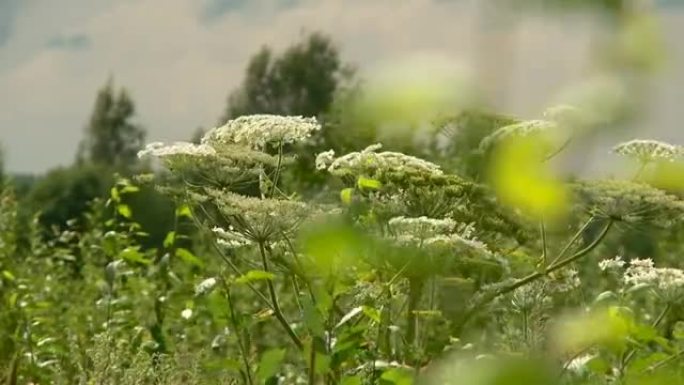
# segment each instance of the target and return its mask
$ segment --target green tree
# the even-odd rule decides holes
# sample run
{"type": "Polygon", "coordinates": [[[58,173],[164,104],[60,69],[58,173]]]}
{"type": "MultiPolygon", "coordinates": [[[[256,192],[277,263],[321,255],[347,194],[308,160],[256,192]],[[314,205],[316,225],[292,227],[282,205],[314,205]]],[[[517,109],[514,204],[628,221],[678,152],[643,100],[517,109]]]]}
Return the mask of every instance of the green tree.
{"type": "Polygon", "coordinates": [[[122,88],[117,93],[112,80],[109,80],[103,88],[98,92],[91,117],[86,129],[86,136],[80,147],[78,158],[79,162],[88,161],[101,165],[124,169],[128,168],[137,161],[136,155],[143,145],[145,132],[139,125],[132,123],[131,119],[135,113],[135,105],[126,90],[122,88]]]}
{"type": "Polygon", "coordinates": [[[351,74],[350,68],[342,63],[338,50],[328,36],[313,32],[301,41],[289,47],[279,56],[275,56],[272,50],[265,46],[251,58],[247,67],[245,77],[240,87],[229,96],[227,108],[222,118],[223,122],[241,115],[264,113],[287,115],[319,116],[330,109],[341,81],[351,74]]]}

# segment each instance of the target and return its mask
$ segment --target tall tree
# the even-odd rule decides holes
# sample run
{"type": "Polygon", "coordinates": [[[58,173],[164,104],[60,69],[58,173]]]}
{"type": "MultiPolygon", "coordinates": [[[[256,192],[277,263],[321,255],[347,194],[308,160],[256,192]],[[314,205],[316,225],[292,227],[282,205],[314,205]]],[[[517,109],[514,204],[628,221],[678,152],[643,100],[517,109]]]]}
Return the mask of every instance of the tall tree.
{"type": "Polygon", "coordinates": [[[89,161],[96,164],[118,168],[127,168],[136,162],[136,154],[142,147],[145,135],[145,131],[138,125],[132,123],[131,119],[135,113],[135,107],[133,102],[126,90],[122,88],[117,93],[111,79],[98,92],[92,114],[86,129],[86,137],[81,144],[78,157],[80,161],[89,161]]]}
{"type": "Polygon", "coordinates": [[[252,57],[247,67],[245,77],[240,87],[229,96],[228,105],[222,119],[224,121],[242,115],[260,113],[267,113],[289,115],[319,116],[329,110],[341,80],[350,74],[350,69],[342,64],[337,48],[328,37],[319,33],[312,33],[301,41],[289,47],[279,56],[275,56],[270,48],[264,47],[252,57]]]}

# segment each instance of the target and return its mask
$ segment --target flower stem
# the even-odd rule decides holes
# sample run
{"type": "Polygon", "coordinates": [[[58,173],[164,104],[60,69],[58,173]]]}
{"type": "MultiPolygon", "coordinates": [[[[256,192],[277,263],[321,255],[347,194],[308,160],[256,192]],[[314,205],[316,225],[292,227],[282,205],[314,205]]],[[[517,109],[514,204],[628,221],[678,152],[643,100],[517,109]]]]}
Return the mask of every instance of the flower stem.
{"type": "Polygon", "coordinates": [[[464,324],[468,320],[478,311],[480,307],[490,302],[500,296],[511,292],[520,287],[524,286],[568,265],[581,258],[596,248],[605,237],[615,222],[609,219],[597,237],[589,245],[570,256],[564,259],[557,258],[547,267],[543,271],[532,273],[508,285],[501,287],[472,306],[466,312],[464,318],[464,324]]]}
{"type": "MultiPolygon", "coordinates": [[[[271,280],[266,280],[266,282],[269,294],[273,311],[276,318],[292,340],[299,350],[303,350],[303,344],[285,318],[280,307],[277,295],[273,284],[271,280]]],[[[264,271],[270,272],[265,250],[263,242],[259,242],[259,249],[261,256],[264,271]]]]}

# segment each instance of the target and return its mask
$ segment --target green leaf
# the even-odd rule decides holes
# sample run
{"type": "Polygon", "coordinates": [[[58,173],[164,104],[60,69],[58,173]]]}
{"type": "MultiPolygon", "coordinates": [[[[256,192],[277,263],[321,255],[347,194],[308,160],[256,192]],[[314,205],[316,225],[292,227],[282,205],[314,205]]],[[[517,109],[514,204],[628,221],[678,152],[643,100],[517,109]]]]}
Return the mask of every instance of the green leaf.
{"type": "Polygon", "coordinates": [[[340,385],[362,385],[362,381],[360,377],[356,376],[352,376],[348,377],[345,377],[341,379],[340,385]]]}
{"type": "Polygon", "coordinates": [[[380,380],[380,384],[385,385],[413,385],[413,377],[410,371],[403,369],[395,368],[386,371],[381,375],[380,380]]]}
{"type": "Polygon", "coordinates": [[[610,291],[605,291],[598,295],[594,301],[594,304],[598,304],[604,302],[616,302],[618,298],[616,294],[614,292],[610,291]]]}
{"type": "Polygon", "coordinates": [[[186,263],[190,264],[195,266],[202,267],[204,266],[204,262],[197,257],[191,252],[188,250],[184,248],[178,248],[175,253],[178,257],[186,263]]]}
{"type": "Polygon", "coordinates": [[[270,349],[265,352],[261,357],[258,368],[257,373],[257,377],[263,382],[277,373],[285,357],[286,351],[285,349],[270,349]]]}
{"type": "Polygon", "coordinates": [[[367,317],[376,322],[379,323],[381,319],[381,315],[379,310],[368,306],[363,306],[362,308],[363,312],[367,317]]]}
{"type": "Polygon", "coordinates": [[[140,191],[139,187],[132,185],[129,184],[124,186],[120,189],[120,193],[122,194],[126,194],[135,193],[140,191]]]}
{"type": "Polygon", "coordinates": [[[175,231],[171,231],[169,232],[168,232],[163,242],[163,246],[166,248],[169,248],[173,246],[175,242],[176,237],[176,233],[175,231]]]}
{"type": "Polygon", "coordinates": [[[358,178],[357,183],[358,188],[363,189],[373,190],[377,190],[381,188],[382,185],[380,181],[362,176],[358,178]]]}
{"type": "Polygon", "coordinates": [[[115,186],[110,189],[110,199],[115,202],[117,203],[121,201],[120,196],[118,188],[115,186]]]}
{"type": "Polygon", "coordinates": [[[319,337],[324,335],[325,331],[324,318],[310,299],[303,299],[303,320],[305,325],[310,331],[314,335],[319,337]]]}
{"type": "Polygon", "coordinates": [[[316,357],[315,362],[315,366],[314,370],[316,374],[321,375],[328,373],[330,370],[331,361],[331,357],[325,354],[320,353],[316,352],[315,355],[316,357]]]}
{"type": "Polygon", "coordinates": [[[8,270],[4,270],[2,271],[2,275],[6,280],[10,281],[14,281],[16,279],[14,275],[9,271],[8,270]]]}
{"type": "Polygon", "coordinates": [[[192,218],[192,212],[190,208],[187,204],[184,204],[176,208],[176,210],[175,214],[178,218],[182,217],[192,218]]]}
{"type": "Polygon", "coordinates": [[[132,217],[132,211],[128,205],[124,204],[118,204],[116,207],[118,213],[123,217],[129,219],[132,217]]]}
{"type": "Polygon", "coordinates": [[[119,253],[119,258],[130,262],[143,264],[148,265],[152,262],[145,258],[143,254],[139,251],[138,247],[127,247],[119,253]]]}
{"type": "Polygon", "coordinates": [[[241,284],[255,282],[255,281],[272,280],[275,278],[275,274],[261,270],[251,270],[241,276],[237,278],[234,282],[241,284]]]}
{"type": "Polygon", "coordinates": [[[351,204],[352,200],[353,192],[354,188],[346,188],[340,191],[340,198],[343,204],[351,204]]]}

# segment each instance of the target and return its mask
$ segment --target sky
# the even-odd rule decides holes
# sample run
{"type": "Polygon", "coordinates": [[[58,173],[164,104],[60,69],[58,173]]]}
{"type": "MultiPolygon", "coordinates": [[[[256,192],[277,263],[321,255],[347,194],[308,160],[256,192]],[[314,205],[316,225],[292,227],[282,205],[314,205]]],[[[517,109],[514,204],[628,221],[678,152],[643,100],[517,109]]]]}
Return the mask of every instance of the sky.
{"type": "MultiPolygon", "coordinates": [[[[487,69],[490,82],[499,81],[502,73],[508,73],[509,87],[518,91],[506,95],[503,107],[517,113],[532,115],[540,111],[553,93],[583,76],[587,52],[598,29],[584,19],[551,20],[532,17],[512,27],[504,20],[484,18],[481,0],[13,0],[0,0],[0,139],[5,157],[5,166],[10,172],[41,173],[51,168],[72,163],[99,88],[110,78],[129,91],[137,106],[135,121],[146,127],[149,141],[187,140],[198,127],[213,127],[225,107],[227,95],[240,83],[248,58],[264,44],[280,50],[313,30],[328,33],[339,46],[343,59],[356,65],[363,75],[364,71],[411,55],[430,53],[487,69]]],[[[684,40],[677,38],[684,33],[684,11],[676,6],[661,13],[672,63],[662,81],[654,85],[654,101],[658,101],[658,111],[653,113],[651,131],[662,139],[680,139],[679,106],[684,90],[684,57],[684,40]]]]}

